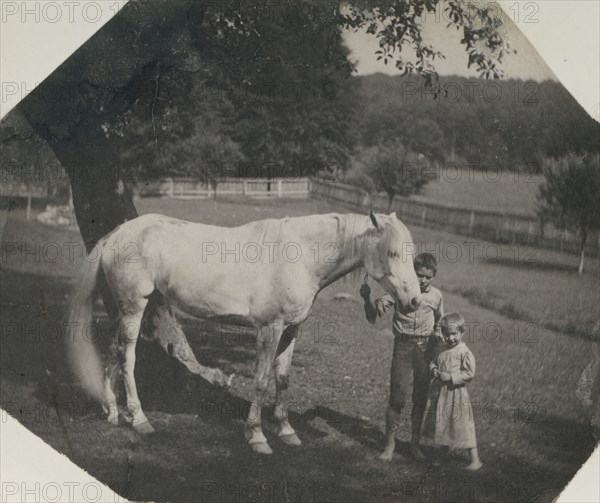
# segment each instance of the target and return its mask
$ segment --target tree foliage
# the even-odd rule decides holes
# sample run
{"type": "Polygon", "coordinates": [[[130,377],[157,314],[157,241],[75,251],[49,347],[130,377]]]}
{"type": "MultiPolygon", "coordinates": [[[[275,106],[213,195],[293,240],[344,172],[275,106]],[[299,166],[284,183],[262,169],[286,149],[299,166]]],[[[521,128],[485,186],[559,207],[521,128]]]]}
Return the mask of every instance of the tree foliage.
{"type": "Polygon", "coordinates": [[[504,57],[511,49],[502,31],[502,20],[497,9],[491,4],[480,5],[476,2],[428,0],[355,0],[348,3],[347,14],[342,14],[340,18],[343,25],[357,29],[364,29],[378,38],[379,46],[376,57],[386,63],[391,62],[405,75],[415,73],[423,76],[427,84],[432,84],[436,79],[437,75],[434,64],[435,59],[444,57],[443,53],[434,49],[423,37],[422,28],[422,20],[425,15],[434,13],[439,9],[443,9],[448,25],[462,31],[463,37],[461,41],[468,53],[468,67],[474,65],[482,77],[497,79],[504,75],[500,65],[504,57]]]}
{"type": "Polygon", "coordinates": [[[572,152],[580,154],[599,151],[600,124],[592,119],[558,82],[550,81],[539,82],[514,80],[487,81],[480,79],[454,76],[440,77],[438,83],[442,92],[437,96],[416,77],[389,76],[378,74],[358,78],[359,111],[357,118],[358,141],[365,146],[375,145],[382,139],[396,138],[435,161],[454,161],[468,163],[476,169],[491,168],[498,170],[521,170],[529,174],[540,172],[544,157],[560,157],[572,152]]]}
{"type": "Polygon", "coordinates": [[[561,229],[574,229],[580,236],[580,255],[579,274],[583,272],[585,246],[590,230],[600,228],[600,162],[600,154],[580,156],[570,154],[559,159],[547,159],[544,163],[544,180],[539,189],[538,199],[539,203],[539,212],[543,215],[545,220],[551,221],[561,229]]]}
{"type": "Polygon", "coordinates": [[[347,181],[351,183],[357,183],[368,190],[371,186],[377,191],[386,193],[388,197],[388,211],[390,211],[395,195],[406,197],[418,193],[428,180],[427,172],[430,161],[422,154],[415,153],[400,142],[391,143],[382,143],[364,150],[360,155],[356,165],[347,181]],[[364,179],[365,174],[372,181],[372,185],[364,179]]]}

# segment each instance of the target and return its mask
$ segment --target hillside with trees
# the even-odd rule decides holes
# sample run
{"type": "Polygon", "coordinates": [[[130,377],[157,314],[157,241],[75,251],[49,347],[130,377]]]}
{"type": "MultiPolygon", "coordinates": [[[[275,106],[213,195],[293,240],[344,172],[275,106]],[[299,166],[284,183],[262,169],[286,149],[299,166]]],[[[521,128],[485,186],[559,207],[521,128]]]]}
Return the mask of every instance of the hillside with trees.
{"type": "Polygon", "coordinates": [[[391,76],[376,74],[355,78],[359,83],[359,107],[356,128],[361,147],[370,147],[382,142],[399,140],[407,147],[435,161],[454,161],[470,163],[474,168],[515,169],[536,173],[540,172],[544,158],[562,156],[569,153],[599,152],[600,125],[589,116],[560,83],[552,81],[490,80],[457,77],[440,77],[437,86],[426,87],[420,78],[413,76],[391,76]]]}

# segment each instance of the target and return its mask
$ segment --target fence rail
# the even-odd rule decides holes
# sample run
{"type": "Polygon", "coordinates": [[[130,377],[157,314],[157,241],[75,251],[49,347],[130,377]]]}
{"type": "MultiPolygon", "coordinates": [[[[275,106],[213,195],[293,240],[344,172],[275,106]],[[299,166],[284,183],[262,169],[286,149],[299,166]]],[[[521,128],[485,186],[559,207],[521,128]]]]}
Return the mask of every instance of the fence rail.
{"type": "Polygon", "coordinates": [[[274,178],[270,180],[240,179],[226,179],[213,183],[206,181],[189,178],[167,178],[159,180],[141,183],[137,186],[141,196],[174,198],[179,199],[210,198],[220,196],[240,195],[255,198],[281,198],[285,197],[306,198],[310,196],[311,181],[307,178],[301,178],[294,180],[279,178],[274,178]]]}
{"type": "MultiPolygon", "coordinates": [[[[391,211],[397,211],[400,218],[406,223],[444,230],[475,238],[479,238],[500,243],[511,243],[559,250],[562,252],[579,253],[579,242],[577,233],[559,229],[548,223],[542,227],[540,220],[534,216],[513,212],[500,212],[462,208],[457,206],[395,196],[391,206],[391,211]]],[[[356,211],[368,211],[371,207],[376,211],[386,212],[388,208],[388,198],[380,194],[371,196],[359,188],[335,183],[312,180],[311,194],[335,202],[356,211]]],[[[586,254],[593,256],[600,256],[600,233],[591,231],[586,248],[586,254]]]]}

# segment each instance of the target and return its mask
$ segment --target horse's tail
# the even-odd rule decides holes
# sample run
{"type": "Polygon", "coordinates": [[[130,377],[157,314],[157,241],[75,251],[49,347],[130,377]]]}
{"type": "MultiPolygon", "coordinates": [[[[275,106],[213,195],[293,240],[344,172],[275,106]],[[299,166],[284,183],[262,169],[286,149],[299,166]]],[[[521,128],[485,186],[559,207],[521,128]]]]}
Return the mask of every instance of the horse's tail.
{"type": "Polygon", "coordinates": [[[67,354],[69,362],[74,373],[90,396],[98,401],[102,402],[104,398],[103,384],[104,378],[104,367],[101,361],[100,355],[94,343],[97,331],[92,322],[93,318],[93,305],[94,293],[98,277],[101,272],[100,260],[85,262],[80,275],[78,284],[73,291],[69,309],[68,325],[69,329],[69,336],[67,340],[67,354]]]}

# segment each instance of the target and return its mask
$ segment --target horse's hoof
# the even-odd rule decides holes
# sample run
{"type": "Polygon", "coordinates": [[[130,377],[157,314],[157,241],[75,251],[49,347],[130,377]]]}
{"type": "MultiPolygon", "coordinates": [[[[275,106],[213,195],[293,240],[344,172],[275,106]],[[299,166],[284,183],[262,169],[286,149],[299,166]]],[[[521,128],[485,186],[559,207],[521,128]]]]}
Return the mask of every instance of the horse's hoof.
{"type": "Polygon", "coordinates": [[[118,426],[119,421],[118,420],[118,415],[112,415],[114,416],[109,415],[107,418],[107,420],[110,424],[114,426],[118,426]]]}
{"type": "Polygon", "coordinates": [[[253,452],[260,454],[264,454],[268,455],[273,453],[272,449],[270,447],[267,442],[256,442],[258,443],[254,443],[250,444],[251,448],[252,448],[253,452]]]}
{"type": "Polygon", "coordinates": [[[144,435],[152,434],[155,430],[154,429],[151,425],[149,421],[145,421],[143,422],[138,424],[134,424],[134,428],[137,433],[144,435]]]}
{"type": "Polygon", "coordinates": [[[235,373],[228,376],[220,370],[216,369],[213,375],[212,382],[217,385],[226,390],[230,387],[233,380],[235,373]]]}
{"type": "Polygon", "coordinates": [[[279,439],[285,444],[291,446],[298,446],[302,445],[302,443],[298,436],[294,433],[290,434],[284,435],[279,436],[279,439]]]}

